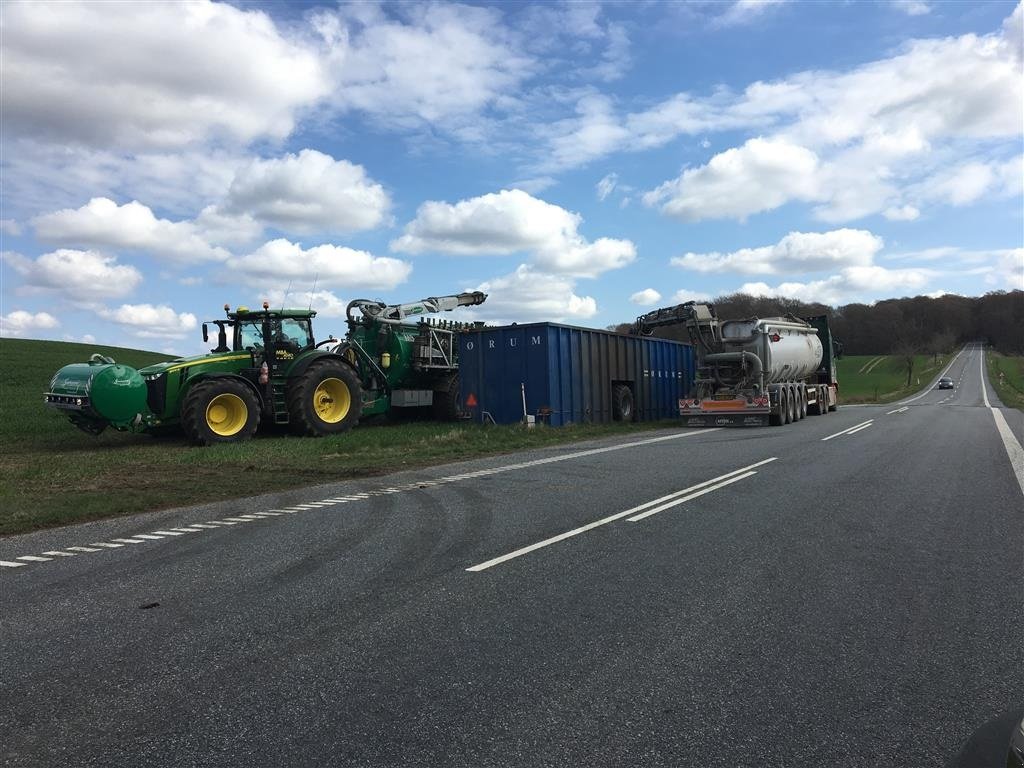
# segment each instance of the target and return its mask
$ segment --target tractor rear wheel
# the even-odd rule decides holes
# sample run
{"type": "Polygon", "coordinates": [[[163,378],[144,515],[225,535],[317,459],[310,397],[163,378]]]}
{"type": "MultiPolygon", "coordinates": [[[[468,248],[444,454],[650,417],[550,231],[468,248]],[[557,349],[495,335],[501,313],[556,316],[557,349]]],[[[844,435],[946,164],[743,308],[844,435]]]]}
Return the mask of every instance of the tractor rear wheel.
{"type": "Polygon", "coordinates": [[[444,379],[438,388],[433,391],[433,415],[436,420],[443,421],[453,421],[457,419],[461,410],[461,398],[459,377],[457,373],[444,379]]]}
{"type": "Polygon", "coordinates": [[[355,370],[348,364],[336,359],[322,359],[313,362],[289,387],[287,393],[287,403],[291,428],[295,433],[310,436],[321,436],[342,433],[355,426],[359,421],[362,406],[361,385],[355,370]]]}
{"type": "Polygon", "coordinates": [[[192,443],[199,445],[240,441],[250,438],[255,433],[260,421],[260,412],[258,400],[250,388],[239,380],[228,378],[211,378],[199,382],[191,388],[183,404],[181,414],[181,425],[186,435],[192,443]]]}

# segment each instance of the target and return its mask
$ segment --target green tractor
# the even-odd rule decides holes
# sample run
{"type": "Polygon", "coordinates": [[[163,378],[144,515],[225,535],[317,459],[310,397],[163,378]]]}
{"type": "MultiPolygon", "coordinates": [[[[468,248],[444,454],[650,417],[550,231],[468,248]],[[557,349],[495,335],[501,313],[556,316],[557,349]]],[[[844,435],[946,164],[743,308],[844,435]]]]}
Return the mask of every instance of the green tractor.
{"type": "Polygon", "coordinates": [[[357,424],[361,416],[388,412],[392,407],[433,407],[436,418],[455,418],[458,414],[457,344],[454,338],[462,323],[402,322],[408,318],[484,302],[487,295],[477,292],[428,299],[412,304],[391,306],[366,300],[351,302],[348,309],[349,332],[343,341],[332,337],[316,343],[312,327],[313,310],[270,309],[265,301],[261,312],[225,307],[226,318],[203,323],[203,340],[209,342],[209,324],[217,325],[217,346],[208,354],[159,363],[137,370],[96,354],[86,363],[67,365],[55,374],[45,395],[45,403],[67,414],[72,424],[95,436],[107,427],[156,433],[179,426],[193,443],[204,445],[248,439],[262,422],[287,425],[297,434],[316,436],[343,433],[357,424]]]}

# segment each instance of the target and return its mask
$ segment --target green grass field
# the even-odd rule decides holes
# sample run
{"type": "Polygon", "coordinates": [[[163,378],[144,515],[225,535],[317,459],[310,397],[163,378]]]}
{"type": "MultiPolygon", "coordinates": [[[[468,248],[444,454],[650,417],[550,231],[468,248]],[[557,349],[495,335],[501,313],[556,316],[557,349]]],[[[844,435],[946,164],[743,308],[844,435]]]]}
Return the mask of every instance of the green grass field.
{"type": "Polygon", "coordinates": [[[850,356],[841,358],[838,363],[840,403],[876,402],[881,403],[891,402],[921,389],[945,367],[953,355],[941,355],[936,358],[930,355],[920,355],[915,357],[911,386],[906,386],[907,374],[904,362],[895,356],[850,356]]]}
{"type": "Polygon", "coordinates": [[[1004,405],[1024,411],[1024,356],[1012,356],[1004,355],[994,352],[989,352],[986,356],[989,378],[999,397],[1004,405]]]}
{"type": "Polygon", "coordinates": [[[433,464],[667,426],[665,422],[525,429],[519,426],[483,427],[473,424],[410,422],[360,426],[345,435],[323,438],[298,438],[279,431],[261,430],[256,439],[243,443],[200,448],[187,445],[183,437],[155,437],[109,430],[94,438],[73,427],[64,416],[44,405],[42,396],[52,375],[65,364],[85,361],[96,351],[138,367],[167,357],[158,354],[89,345],[6,339],[0,340],[0,535],[99,518],[241,497],[254,494],[379,474],[433,464]]]}

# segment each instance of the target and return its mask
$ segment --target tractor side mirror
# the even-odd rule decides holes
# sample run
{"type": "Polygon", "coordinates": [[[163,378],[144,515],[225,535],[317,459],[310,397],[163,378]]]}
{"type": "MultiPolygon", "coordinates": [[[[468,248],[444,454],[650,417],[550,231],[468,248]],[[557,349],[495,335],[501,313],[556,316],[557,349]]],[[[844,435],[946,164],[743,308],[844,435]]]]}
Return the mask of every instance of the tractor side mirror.
{"type": "Polygon", "coordinates": [[[208,344],[209,338],[208,331],[208,327],[206,323],[203,323],[202,326],[203,342],[208,344]]]}

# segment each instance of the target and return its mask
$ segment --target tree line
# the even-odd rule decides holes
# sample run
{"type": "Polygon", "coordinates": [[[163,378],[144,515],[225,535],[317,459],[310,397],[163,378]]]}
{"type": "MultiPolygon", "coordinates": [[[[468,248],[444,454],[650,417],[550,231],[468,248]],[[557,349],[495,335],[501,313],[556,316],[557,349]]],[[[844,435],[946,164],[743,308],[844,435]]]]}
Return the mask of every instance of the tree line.
{"type": "MultiPolygon", "coordinates": [[[[856,303],[836,307],[784,298],[761,297],[738,293],[723,295],[711,302],[721,319],[738,319],[755,317],[828,315],[834,337],[842,342],[845,355],[890,355],[939,354],[947,352],[966,342],[981,341],[1006,354],[1024,354],[1024,290],[990,292],[981,297],[967,297],[950,294],[935,298],[924,296],[879,301],[872,305],[856,303]]],[[[683,326],[669,326],[655,330],[655,336],[685,341],[689,340],[683,326]]],[[[627,333],[633,323],[624,323],[611,327],[618,332],[627,333]]]]}

